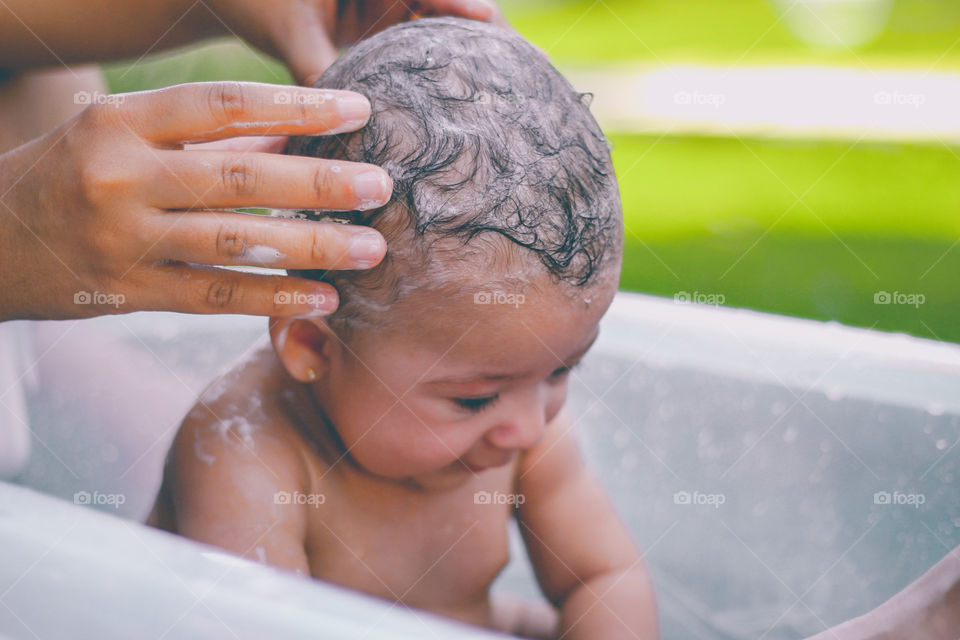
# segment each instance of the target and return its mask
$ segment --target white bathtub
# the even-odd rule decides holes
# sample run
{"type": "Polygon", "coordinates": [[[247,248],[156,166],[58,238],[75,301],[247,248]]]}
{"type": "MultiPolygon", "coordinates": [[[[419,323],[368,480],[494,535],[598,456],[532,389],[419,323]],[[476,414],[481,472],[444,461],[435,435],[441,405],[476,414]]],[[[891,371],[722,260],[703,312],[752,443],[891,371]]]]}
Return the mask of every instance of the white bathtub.
{"type": "MultiPolygon", "coordinates": [[[[571,382],[571,399],[585,453],[646,553],[657,590],[664,638],[796,638],[812,634],[881,603],[960,543],[960,446],[960,346],[751,312],[691,305],[621,293],[605,320],[599,341],[571,382]]],[[[143,314],[69,325],[49,323],[38,330],[38,349],[50,362],[68,345],[80,344],[87,355],[67,365],[37,369],[45,387],[28,395],[34,437],[32,459],[16,485],[0,485],[0,633],[15,638],[295,638],[479,638],[492,636],[313,581],[297,579],[136,524],[150,506],[167,444],[192,394],[264,334],[265,320],[143,314]],[[142,395],[109,392],[109,376],[138,381],[142,395]],[[123,495],[124,504],[74,505],[109,495],[123,495]]],[[[515,530],[511,532],[515,556],[494,589],[530,595],[538,593],[515,530]]]]}

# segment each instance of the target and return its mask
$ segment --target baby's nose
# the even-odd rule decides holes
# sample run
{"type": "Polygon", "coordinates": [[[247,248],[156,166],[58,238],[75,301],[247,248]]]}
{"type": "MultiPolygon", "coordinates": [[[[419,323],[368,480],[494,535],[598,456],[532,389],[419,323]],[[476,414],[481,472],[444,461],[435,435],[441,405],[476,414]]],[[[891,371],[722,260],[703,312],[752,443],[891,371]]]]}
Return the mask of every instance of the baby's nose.
{"type": "Polygon", "coordinates": [[[536,445],[543,437],[546,424],[545,414],[540,411],[535,414],[531,413],[516,417],[491,429],[486,436],[487,441],[492,445],[502,449],[513,450],[527,450],[536,445]]]}

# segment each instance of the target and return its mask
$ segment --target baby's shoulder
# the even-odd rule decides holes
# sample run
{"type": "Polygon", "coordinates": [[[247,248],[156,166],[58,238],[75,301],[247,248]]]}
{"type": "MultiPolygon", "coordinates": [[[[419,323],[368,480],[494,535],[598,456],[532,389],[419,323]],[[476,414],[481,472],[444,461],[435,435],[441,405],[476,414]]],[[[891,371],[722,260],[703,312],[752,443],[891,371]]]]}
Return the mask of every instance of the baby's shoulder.
{"type": "Polygon", "coordinates": [[[172,449],[170,463],[179,469],[196,467],[200,475],[206,470],[213,471],[215,467],[247,467],[252,464],[264,468],[286,486],[306,487],[309,478],[302,452],[303,440],[278,401],[284,392],[284,380],[275,378],[273,370],[255,353],[212,383],[200,396],[181,424],[172,449]]]}

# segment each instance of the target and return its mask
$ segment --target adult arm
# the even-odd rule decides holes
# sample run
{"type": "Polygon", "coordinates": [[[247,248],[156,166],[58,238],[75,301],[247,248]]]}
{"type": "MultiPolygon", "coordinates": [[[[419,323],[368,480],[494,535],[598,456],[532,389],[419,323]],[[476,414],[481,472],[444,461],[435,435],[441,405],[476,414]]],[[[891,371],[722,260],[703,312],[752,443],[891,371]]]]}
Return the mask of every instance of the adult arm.
{"type": "Polygon", "coordinates": [[[876,609],[862,616],[816,635],[808,640],[956,640],[960,629],[960,548],[959,546],[913,583],[876,609]]]}
{"type": "Polygon", "coordinates": [[[198,2],[191,0],[4,0],[0,5],[0,69],[20,69],[28,67],[135,57],[202,38],[223,35],[239,35],[265,51],[284,60],[302,84],[325,69],[336,57],[336,46],[348,44],[389,26],[417,15],[450,15],[483,20],[502,20],[494,0],[424,0],[416,2],[377,0],[342,2],[334,0],[209,0],[198,2]]]}

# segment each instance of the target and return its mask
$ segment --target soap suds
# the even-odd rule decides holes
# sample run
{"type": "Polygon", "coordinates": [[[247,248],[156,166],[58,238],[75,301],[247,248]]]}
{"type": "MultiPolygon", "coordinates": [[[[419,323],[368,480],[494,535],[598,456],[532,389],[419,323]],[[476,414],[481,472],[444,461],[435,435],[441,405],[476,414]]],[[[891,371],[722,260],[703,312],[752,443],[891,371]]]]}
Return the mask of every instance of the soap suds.
{"type": "Polygon", "coordinates": [[[287,256],[275,248],[265,245],[255,245],[246,249],[239,255],[239,260],[247,264],[252,265],[269,266],[274,265],[287,256]]]}

